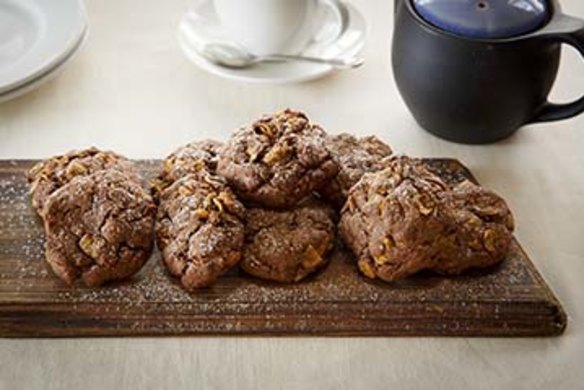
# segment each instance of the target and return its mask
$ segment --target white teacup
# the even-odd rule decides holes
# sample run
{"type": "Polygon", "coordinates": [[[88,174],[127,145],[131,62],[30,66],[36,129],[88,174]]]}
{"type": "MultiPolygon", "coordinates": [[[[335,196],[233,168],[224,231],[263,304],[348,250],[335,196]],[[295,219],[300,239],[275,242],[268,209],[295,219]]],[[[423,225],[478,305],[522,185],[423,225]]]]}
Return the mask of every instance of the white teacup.
{"type": "Polygon", "coordinates": [[[310,43],[314,41],[321,43],[332,42],[344,32],[348,23],[348,12],[344,4],[338,0],[213,0],[215,10],[221,24],[233,39],[253,54],[262,55],[279,53],[292,54],[300,52],[310,43]],[[325,19],[322,14],[327,10],[335,16],[336,22],[332,26],[328,23],[323,23],[325,19]]]}

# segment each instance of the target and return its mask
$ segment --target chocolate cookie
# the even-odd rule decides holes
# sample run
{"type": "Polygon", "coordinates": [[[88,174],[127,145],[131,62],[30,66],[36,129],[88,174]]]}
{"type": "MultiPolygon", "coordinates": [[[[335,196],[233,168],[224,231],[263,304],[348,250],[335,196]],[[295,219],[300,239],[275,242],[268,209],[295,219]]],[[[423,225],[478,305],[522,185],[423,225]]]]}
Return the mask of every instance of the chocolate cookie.
{"type": "Polygon", "coordinates": [[[503,260],[508,252],[512,238],[513,218],[506,204],[500,197],[469,182],[465,182],[451,189],[440,178],[426,169],[420,160],[402,156],[386,159],[387,168],[378,172],[365,174],[357,184],[350,190],[348,199],[343,209],[339,226],[341,237],[357,258],[359,270],[369,278],[378,277],[386,281],[399,280],[424,269],[449,274],[457,274],[469,268],[490,266],[503,260]]]}
{"type": "Polygon", "coordinates": [[[288,211],[279,211],[257,208],[248,210],[244,254],[240,267],[248,273],[259,278],[286,283],[297,282],[328,263],[327,254],[332,249],[334,241],[334,225],[332,221],[332,210],[323,204],[312,201],[308,203],[304,203],[288,211]]]}
{"type": "Polygon", "coordinates": [[[459,233],[457,256],[444,256],[434,270],[447,274],[458,274],[470,267],[486,267],[501,261],[508,252],[512,239],[512,233],[514,229],[514,219],[505,201],[494,193],[468,181],[464,181],[454,187],[449,191],[445,202],[455,225],[459,233]]]}
{"type": "Polygon", "coordinates": [[[210,286],[218,277],[240,262],[244,236],[245,209],[222,179],[209,173],[200,172],[182,177],[161,193],[156,228],[157,239],[164,263],[171,274],[179,278],[183,286],[188,290],[210,286]]]}
{"type": "Polygon", "coordinates": [[[204,170],[214,174],[216,170],[218,161],[218,154],[223,145],[222,143],[212,140],[204,140],[190,143],[176,150],[164,160],[162,169],[157,178],[152,181],[152,194],[156,200],[161,192],[177,180],[189,174],[195,173],[204,170]]]}
{"type": "Polygon", "coordinates": [[[148,193],[137,183],[128,179],[126,175],[114,170],[104,170],[85,176],[78,176],[54,192],[46,201],[44,209],[44,222],[47,242],[46,247],[46,259],[56,275],[70,284],[80,277],[87,286],[97,286],[111,280],[124,279],[136,273],[145,263],[151,254],[153,247],[153,229],[155,213],[155,207],[148,193]]]}
{"type": "Polygon", "coordinates": [[[241,198],[263,207],[278,208],[291,207],[335,175],[338,169],[324,143],[325,133],[320,127],[310,123],[305,114],[290,110],[286,110],[271,116],[267,116],[246,127],[237,130],[227,143],[220,156],[217,173],[225,177],[241,198]]]}
{"type": "Polygon", "coordinates": [[[391,147],[375,136],[370,136],[359,138],[346,133],[336,135],[330,135],[326,137],[326,145],[336,163],[338,164],[339,171],[335,177],[328,183],[319,189],[319,193],[326,199],[339,208],[345,203],[349,189],[358,182],[358,181],[365,173],[377,171],[383,168],[382,159],[388,156],[392,153],[391,147]]]}
{"type": "Polygon", "coordinates": [[[96,172],[108,169],[120,171],[127,175],[130,179],[140,183],[140,178],[133,164],[124,157],[115,153],[107,151],[102,151],[93,147],[88,149],[77,151],[72,151],[66,154],[48,159],[35,165],[27,174],[27,179],[31,185],[30,190],[32,197],[32,203],[38,214],[43,216],[43,208],[49,196],[55,191],[68,183],[77,176],[86,176],[96,172]]]}

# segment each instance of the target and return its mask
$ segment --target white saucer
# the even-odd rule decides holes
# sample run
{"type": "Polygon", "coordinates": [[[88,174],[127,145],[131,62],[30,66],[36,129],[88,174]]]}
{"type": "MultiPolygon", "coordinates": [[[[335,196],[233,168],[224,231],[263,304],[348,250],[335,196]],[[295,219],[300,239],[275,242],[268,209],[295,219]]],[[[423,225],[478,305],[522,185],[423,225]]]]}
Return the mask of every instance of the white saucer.
{"type": "MultiPolygon", "coordinates": [[[[234,44],[220,26],[211,0],[198,2],[200,3],[184,15],[179,25],[178,34],[179,45],[189,60],[207,72],[229,79],[254,83],[262,83],[281,84],[306,81],[321,77],[334,71],[330,65],[298,62],[278,63],[262,63],[246,69],[230,69],[212,63],[208,61],[198,53],[198,49],[209,42],[217,42],[234,44]]],[[[344,58],[358,55],[365,45],[366,23],[361,13],[350,4],[346,4],[350,14],[349,24],[345,33],[335,41],[325,47],[308,47],[303,54],[326,58],[344,58]]]]}
{"type": "Polygon", "coordinates": [[[37,77],[24,83],[13,89],[0,94],[0,104],[18,97],[38,88],[47,82],[59,76],[75,56],[86,39],[87,33],[84,33],[76,44],[71,50],[70,53],[57,64],[37,77]]]}
{"type": "Polygon", "coordinates": [[[87,25],[85,9],[81,0],[0,0],[0,93],[14,90],[20,86],[38,78],[62,62],[75,49],[84,33],[87,25]]]}

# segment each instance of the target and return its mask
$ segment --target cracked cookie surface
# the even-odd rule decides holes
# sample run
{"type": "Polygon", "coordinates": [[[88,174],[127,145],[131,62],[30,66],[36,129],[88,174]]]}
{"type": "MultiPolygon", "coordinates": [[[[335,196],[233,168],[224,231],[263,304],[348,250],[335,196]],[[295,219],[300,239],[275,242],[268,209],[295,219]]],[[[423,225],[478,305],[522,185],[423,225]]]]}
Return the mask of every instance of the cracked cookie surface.
{"type": "Polygon", "coordinates": [[[240,262],[244,236],[245,209],[222,178],[205,172],[199,172],[179,179],[161,193],[156,225],[157,240],[165,266],[172,275],[180,279],[182,285],[188,290],[192,290],[209,286],[220,276],[240,262]]]}
{"type": "Polygon", "coordinates": [[[69,284],[73,284],[80,277],[87,286],[98,286],[108,281],[124,279],[138,272],[150,256],[153,248],[153,229],[155,213],[155,207],[148,193],[137,183],[128,179],[126,175],[114,170],[103,170],[90,175],[73,178],[68,184],[53,192],[46,202],[44,220],[47,241],[46,248],[46,259],[56,275],[69,284]]]}
{"type": "Polygon", "coordinates": [[[502,261],[509,250],[514,227],[512,215],[504,200],[495,194],[467,181],[450,188],[438,177],[425,168],[420,160],[402,156],[385,159],[386,168],[378,172],[365,174],[349,193],[349,197],[343,209],[339,229],[344,242],[356,256],[359,269],[365,276],[390,281],[401,279],[424,269],[446,274],[458,274],[471,267],[486,267],[502,261]]]}
{"type": "Polygon", "coordinates": [[[152,181],[151,186],[153,197],[157,200],[161,193],[173,183],[177,180],[189,174],[195,174],[203,170],[213,174],[217,171],[218,155],[223,145],[220,141],[209,140],[195,141],[188,144],[177,149],[164,160],[161,171],[157,177],[152,181]]]}
{"type": "Polygon", "coordinates": [[[116,170],[126,174],[128,178],[140,183],[140,178],[133,163],[121,155],[108,151],[102,151],[94,147],[83,150],[74,151],[48,159],[37,164],[27,172],[27,178],[30,184],[30,192],[32,196],[32,203],[38,214],[43,217],[43,208],[49,196],[54,192],[78,176],[86,176],[104,170],[116,170]]]}
{"type": "Polygon", "coordinates": [[[382,159],[392,154],[391,147],[375,136],[368,136],[359,138],[346,133],[336,135],[330,135],[326,137],[326,146],[339,168],[337,175],[330,181],[320,188],[318,192],[326,199],[338,208],[342,207],[346,200],[348,192],[352,186],[356,184],[365,173],[378,171],[383,168],[382,159]]]}
{"type": "Polygon", "coordinates": [[[250,125],[236,130],[221,152],[217,172],[225,177],[230,185],[242,199],[262,207],[277,208],[288,208],[293,206],[331,178],[337,173],[338,168],[324,144],[325,131],[310,122],[304,113],[290,110],[285,110],[274,115],[261,118],[250,125]]]}
{"type": "Polygon", "coordinates": [[[301,204],[291,210],[281,211],[256,208],[248,209],[246,228],[246,238],[243,259],[240,266],[244,271],[259,278],[285,283],[298,282],[328,263],[327,255],[334,245],[334,224],[332,220],[333,211],[328,206],[313,200],[301,204]]]}

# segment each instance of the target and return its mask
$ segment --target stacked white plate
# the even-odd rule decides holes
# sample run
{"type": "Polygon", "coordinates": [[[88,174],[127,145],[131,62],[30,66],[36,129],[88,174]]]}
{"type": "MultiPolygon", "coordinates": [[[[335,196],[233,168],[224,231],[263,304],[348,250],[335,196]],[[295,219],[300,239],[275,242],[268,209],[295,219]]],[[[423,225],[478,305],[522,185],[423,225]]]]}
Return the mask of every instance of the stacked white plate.
{"type": "Polygon", "coordinates": [[[84,41],[87,29],[87,22],[85,10],[82,0],[0,0],[0,103],[21,95],[34,89],[57,75],[72,58],[84,41]]]}

